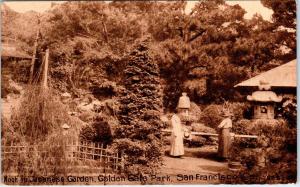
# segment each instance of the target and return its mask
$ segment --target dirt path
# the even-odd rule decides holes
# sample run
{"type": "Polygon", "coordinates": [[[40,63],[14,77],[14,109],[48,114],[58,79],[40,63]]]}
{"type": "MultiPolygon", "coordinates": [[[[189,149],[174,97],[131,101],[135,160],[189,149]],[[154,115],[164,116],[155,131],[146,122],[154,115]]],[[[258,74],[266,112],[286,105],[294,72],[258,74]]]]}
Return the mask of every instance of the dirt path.
{"type": "Polygon", "coordinates": [[[173,158],[168,156],[164,156],[163,160],[164,164],[160,171],[161,175],[169,175],[171,180],[169,181],[165,181],[165,184],[216,184],[222,182],[215,176],[224,174],[228,169],[228,164],[225,162],[220,162],[216,160],[216,148],[211,146],[205,146],[200,148],[185,148],[185,155],[181,158],[173,158]]]}

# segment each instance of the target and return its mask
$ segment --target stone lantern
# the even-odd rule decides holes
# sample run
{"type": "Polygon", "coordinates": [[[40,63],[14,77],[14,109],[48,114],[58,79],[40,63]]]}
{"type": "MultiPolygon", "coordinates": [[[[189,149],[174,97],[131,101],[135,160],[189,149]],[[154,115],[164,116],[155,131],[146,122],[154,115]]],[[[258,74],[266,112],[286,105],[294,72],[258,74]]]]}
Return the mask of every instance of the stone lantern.
{"type": "Polygon", "coordinates": [[[254,113],[253,115],[254,119],[274,119],[275,114],[274,113],[275,103],[280,102],[281,102],[282,98],[282,97],[276,95],[276,93],[270,90],[271,88],[271,86],[266,82],[260,81],[259,90],[252,93],[252,95],[248,95],[247,98],[248,102],[249,101],[253,104],[254,108],[254,113]]]}
{"type": "Polygon", "coordinates": [[[63,128],[63,132],[62,132],[64,136],[67,135],[68,131],[70,127],[70,126],[65,123],[61,126],[63,128]]]}
{"type": "Polygon", "coordinates": [[[183,116],[188,117],[189,115],[190,104],[190,100],[188,96],[187,97],[187,93],[183,92],[181,98],[180,96],[177,108],[179,113],[183,114],[183,116]]]}

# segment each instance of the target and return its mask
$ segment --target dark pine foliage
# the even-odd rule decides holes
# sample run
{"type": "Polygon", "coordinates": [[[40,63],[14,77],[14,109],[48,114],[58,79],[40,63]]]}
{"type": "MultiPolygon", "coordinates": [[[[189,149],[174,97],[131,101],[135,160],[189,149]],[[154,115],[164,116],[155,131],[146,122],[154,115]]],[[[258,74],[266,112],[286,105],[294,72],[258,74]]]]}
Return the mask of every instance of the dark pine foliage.
{"type": "Polygon", "coordinates": [[[144,40],[131,52],[126,63],[126,67],[124,71],[124,89],[121,91],[119,100],[121,105],[120,111],[118,116],[120,123],[115,132],[117,149],[125,153],[125,166],[128,172],[137,172],[140,174],[154,172],[156,167],[159,165],[162,154],[161,149],[161,130],[162,124],[159,118],[162,106],[162,100],[161,91],[159,83],[159,68],[158,66],[149,55],[148,41],[144,40]]]}

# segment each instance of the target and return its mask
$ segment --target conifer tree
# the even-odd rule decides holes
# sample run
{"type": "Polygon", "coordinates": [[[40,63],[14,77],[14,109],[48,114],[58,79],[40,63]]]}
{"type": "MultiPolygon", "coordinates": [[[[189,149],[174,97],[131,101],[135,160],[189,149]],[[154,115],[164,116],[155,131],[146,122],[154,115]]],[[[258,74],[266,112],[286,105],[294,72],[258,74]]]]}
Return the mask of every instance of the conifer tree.
{"type": "Polygon", "coordinates": [[[118,116],[121,125],[116,129],[115,133],[118,149],[124,152],[125,156],[125,166],[128,172],[136,171],[139,173],[146,173],[153,172],[160,162],[161,154],[161,130],[160,114],[162,106],[162,99],[159,78],[159,67],[153,60],[149,54],[148,41],[144,39],[128,57],[128,61],[126,63],[126,67],[124,71],[124,88],[121,92],[120,99],[120,112],[118,116]]]}

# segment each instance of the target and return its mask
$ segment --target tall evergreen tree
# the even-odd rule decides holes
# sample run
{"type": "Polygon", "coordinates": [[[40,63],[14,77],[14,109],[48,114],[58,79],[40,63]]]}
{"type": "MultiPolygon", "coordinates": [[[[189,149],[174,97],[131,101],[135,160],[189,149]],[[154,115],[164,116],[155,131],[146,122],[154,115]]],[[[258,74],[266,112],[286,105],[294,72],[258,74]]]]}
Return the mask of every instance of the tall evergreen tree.
{"type": "Polygon", "coordinates": [[[162,99],[159,78],[159,67],[153,60],[149,54],[148,41],[146,40],[137,45],[136,49],[129,55],[124,72],[124,89],[121,91],[121,95],[119,100],[121,105],[119,116],[120,126],[116,129],[115,134],[118,149],[124,152],[126,156],[125,165],[127,167],[127,171],[136,171],[139,173],[146,173],[153,172],[160,162],[161,155],[161,134],[160,129],[162,124],[159,117],[162,106],[162,99]]]}

